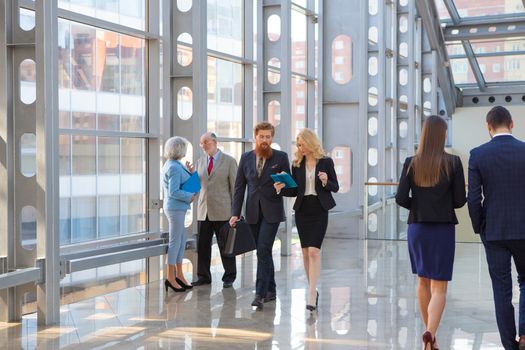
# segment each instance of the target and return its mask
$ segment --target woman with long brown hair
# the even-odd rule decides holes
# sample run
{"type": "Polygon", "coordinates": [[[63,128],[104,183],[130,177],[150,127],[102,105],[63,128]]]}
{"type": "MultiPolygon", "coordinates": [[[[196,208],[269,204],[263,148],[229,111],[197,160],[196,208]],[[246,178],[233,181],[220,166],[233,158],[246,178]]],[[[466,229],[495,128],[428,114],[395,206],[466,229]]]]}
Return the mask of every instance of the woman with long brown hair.
{"type": "Polygon", "coordinates": [[[396,196],[396,203],[409,210],[407,238],[410,258],[413,273],[418,275],[417,294],[421,316],[426,328],[422,338],[425,349],[437,349],[435,336],[445,306],[447,286],[452,277],[455,248],[455,226],[458,222],[454,209],[462,207],[466,201],[465,182],[463,168],[460,157],[444,152],[448,124],[440,116],[430,116],[424,121],[417,153],[412,157],[408,157],[405,161],[396,196]]]}

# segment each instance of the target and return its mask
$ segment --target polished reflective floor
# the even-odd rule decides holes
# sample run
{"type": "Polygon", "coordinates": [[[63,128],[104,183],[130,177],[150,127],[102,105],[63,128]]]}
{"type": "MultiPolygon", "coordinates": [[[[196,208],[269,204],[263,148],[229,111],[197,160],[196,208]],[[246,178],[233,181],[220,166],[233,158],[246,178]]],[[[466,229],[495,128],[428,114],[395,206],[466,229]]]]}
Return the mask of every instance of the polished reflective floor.
{"type": "MultiPolygon", "coordinates": [[[[253,298],[254,263],[238,260],[239,274],[233,288],[223,289],[220,279],[222,274],[221,266],[213,266],[213,285],[197,287],[186,293],[165,292],[161,281],[66,305],[61,308],[61,324],[53,327],[37,328],[35,314],[25,316],[21,323],[0,323],[0,348],[23,349],[221,349],[421,349],[420,338],[423,328],[419,317],[415,292],[415,279],[410,271],[406,242],[392,241],[369,241],[342,239],[326,239],[323,248],[322,262],[323,268],[319,287],[320,299],[318,312],[312,315],[305,310],[305,297],[306,283],[299,246],[294,245],[292,256],[282,257],[275,250],[276,276],[278,292],[277,301],[265,304],[263,311],[254,310],[250,305],[253,298]]],[[[453,282],[449,286],[447,307],[437,336],[440,349],[501,349],[494,314],[491,288],[482,245],[462,243],[457,245],[453,282]]]]}

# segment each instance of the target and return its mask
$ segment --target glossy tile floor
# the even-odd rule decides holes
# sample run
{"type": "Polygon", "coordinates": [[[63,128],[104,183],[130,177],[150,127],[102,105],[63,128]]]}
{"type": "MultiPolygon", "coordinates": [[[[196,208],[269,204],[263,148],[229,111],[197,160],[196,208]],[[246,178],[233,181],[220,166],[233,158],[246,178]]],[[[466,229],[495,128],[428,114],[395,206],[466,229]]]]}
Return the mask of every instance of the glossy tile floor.
{"type": "MultiPolygon", "coordinates": [[[[231,289],[222,289],[220,266],[214,267],[213,285],[198,287],[187,293],[165,292],[161,281],[68,305],[61,307],[61,325],[38,329],[35,314],[26,316],[21,323],[0,324],[0,348],[19,349],[240,349],[421,349],[420,338],[423,329],[419,317],[415,292],[415,279],[410,272],[406,242],[325,239],[322,260],[323,268],[319,288],[319,312],[311,316],[305,310],[305,290],[306,284],[299,247],[295,245],[291,257],[281,257],[275,250],[276,276],[278,288],[278,301],[266,304],[263,311],[254,311],[250,305],[253,295],[253,267],[248,264],[231,289]]],[[[490,283],[482,246],[478,244],[457,244],[453,282],[449,285],[448,302],[438,335],[439,349],[501,349],[495,321],[490,283]]]]}

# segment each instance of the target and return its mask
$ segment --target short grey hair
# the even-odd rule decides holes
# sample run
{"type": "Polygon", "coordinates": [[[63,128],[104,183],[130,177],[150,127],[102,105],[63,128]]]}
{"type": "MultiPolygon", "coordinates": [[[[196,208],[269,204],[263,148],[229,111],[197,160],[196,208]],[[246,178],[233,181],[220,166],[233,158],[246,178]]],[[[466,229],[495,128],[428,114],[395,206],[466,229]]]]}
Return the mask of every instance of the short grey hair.
{"type": "Polygon", "coordinates": [[[187,150],[188,140],[183,137],[175,136],[168,139],[165,144],[164,151],[164,156],[166,159],[179,160],[185,156],[187,150]]]}

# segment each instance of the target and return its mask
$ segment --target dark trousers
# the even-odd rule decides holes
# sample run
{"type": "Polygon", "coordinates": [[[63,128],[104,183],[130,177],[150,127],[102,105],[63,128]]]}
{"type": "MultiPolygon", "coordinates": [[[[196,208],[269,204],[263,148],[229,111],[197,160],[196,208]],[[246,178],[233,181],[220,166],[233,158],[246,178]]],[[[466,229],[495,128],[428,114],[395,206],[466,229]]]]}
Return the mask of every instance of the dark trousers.
{"type": "Polygon", "coordinates": [[[257,252],[257,267],[256,290],[256,294],[265,297],[267,292],[276,293],[275,273],[272,253],[272,249],[278,228],[280,223],[268,223],[263,216],[261,212],[259,223],[254,225],[250,225],[252,232],[255,237],[257,252]]]}
{"type": "MultiPolygon", "coordinates": [[[[207,217],[205,221],[198,221],[198,230],[199,232],[197,249],[198,255],[198,266],[197,270],[198,280],[211,281],[210,265],[211,259],[211,245],[214,232],[217,236],[221,227],[229,221],[210,221],[207,217]]],[[[236,261],[235,257],[227,257],[223,256],[221,251],[221,260],[225,271],[221,281],[226,282],[233,282],[236,278],[236,261]]]]}
{"type": "Polygon", "coordinates": [[[513,350],[518,349],[518,345],[516,341],[516,329],[514,309],[512,302],[512,290],[511,259],[513,259],[517,270],[520,293],[519,304],[519,335],[525,335],[525,240],[515,240],[487,241],[482,238],[485,248],[486,256],[492,283],[497,323],[502,343],[506,350],[513,350]]]}

